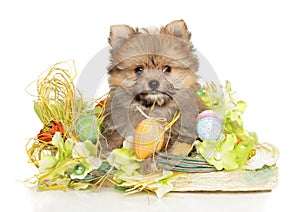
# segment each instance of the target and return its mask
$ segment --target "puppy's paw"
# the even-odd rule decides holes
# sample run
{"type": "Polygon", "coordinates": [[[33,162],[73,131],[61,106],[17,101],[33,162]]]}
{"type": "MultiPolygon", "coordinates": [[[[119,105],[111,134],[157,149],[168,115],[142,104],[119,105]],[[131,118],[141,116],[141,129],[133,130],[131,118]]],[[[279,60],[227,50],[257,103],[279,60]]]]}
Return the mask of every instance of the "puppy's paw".
{"type": "Polygon", "coordinates": [[[158,167],[156,166],[155,162],[152,157],[148,157],[148,158],[144,160],[141,162],[141,166],[139,170],[140,173],[143,174],[150,174],[155,172],[158,171],[158,167]]]}
{"type": "Polygon", "coordinates": [[[179,156],[187,156],[190,152],[192,149],[192,144],[185,143],[177,141],[171,146],[171,147],[168,151],[168,153],[179,156]]]}

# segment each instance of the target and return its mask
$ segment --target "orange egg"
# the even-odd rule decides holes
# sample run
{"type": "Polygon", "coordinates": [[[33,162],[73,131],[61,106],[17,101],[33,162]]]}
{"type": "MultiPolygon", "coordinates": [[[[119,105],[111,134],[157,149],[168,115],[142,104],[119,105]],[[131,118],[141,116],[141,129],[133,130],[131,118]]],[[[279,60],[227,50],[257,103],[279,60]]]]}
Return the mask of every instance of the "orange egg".
{"type": "Polygon", "coordinates": [[[134,137],[134,148],[137,158],[142,159],[144,159],[148,157],[152,153],[160,151],[162,147],[164,139],[164,133],[162,125],[156,120],[154,119],[145,119],[138,124],[135,130],[134,137]]]}

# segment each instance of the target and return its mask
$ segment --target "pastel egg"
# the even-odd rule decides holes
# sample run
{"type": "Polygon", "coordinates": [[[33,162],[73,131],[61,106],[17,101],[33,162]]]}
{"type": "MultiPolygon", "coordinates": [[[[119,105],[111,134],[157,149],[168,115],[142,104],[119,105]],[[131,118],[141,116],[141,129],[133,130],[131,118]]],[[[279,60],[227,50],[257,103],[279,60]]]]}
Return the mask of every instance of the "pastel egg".
{"type": "Polygon", "coordinates": [[[93,142],[96,142],[97,138],[98,133],[99,135],[99,130],[97,126],[97,118],[95,115],[89,114],[85,114],[81,116],[76,123],[75,128],[75,130],[76,134],[81,141],[89,140],[93,142]]]}
{"type": "Polygon", "coordinates": [[[214,111],[210,110],[205,110],[198,115],[197,122],[197,130],[198,136],[202,138],[203,140],[207,140],[210,141],[215,140],[219,137],[222,132],[222,121],[220,118],[214,111]]]}
{"type": "Polygon", "coordinates": [[[138,124],[135,130],[134,137],[134,150],[138,159],[144,159],[146,158],[153,153],[161,150],[163,144],[164,138],[164,133],[162,125],[156,120],[154,119],[145,119],[138,124]]]}

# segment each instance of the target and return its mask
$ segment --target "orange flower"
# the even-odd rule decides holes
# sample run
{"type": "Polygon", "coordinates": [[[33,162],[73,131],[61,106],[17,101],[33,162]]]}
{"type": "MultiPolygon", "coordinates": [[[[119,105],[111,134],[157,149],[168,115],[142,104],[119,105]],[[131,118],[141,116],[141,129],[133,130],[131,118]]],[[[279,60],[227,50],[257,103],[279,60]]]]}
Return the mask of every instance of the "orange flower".
{"type": "Polygon", "coordinates": [[[98,103],[95,107],[103,107],[105,105],[105,101],[107,100],[102,100],[99,102],[98,103]]]}
{"type": "Polygon", "coordinates": [[[51,121],[49,125],[45,125],[43,129],[41,130],[40,131],[37,137],[38,137],[38,140],[45,142],[51,142],[52,140],[52,138],[56,131],[57,132],[61,132],[59,133],[63,134],[64,129],[62,124],[59,122],[51,121]]]}

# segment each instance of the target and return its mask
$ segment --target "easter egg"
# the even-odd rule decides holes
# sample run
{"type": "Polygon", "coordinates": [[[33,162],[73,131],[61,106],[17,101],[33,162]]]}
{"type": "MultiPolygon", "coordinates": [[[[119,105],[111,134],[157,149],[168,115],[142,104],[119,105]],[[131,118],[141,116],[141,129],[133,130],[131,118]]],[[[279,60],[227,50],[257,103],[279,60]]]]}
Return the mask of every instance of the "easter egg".
{"type": "Polygon", "coordinates": [[[75,125],[75,130],[76,134],[81,141],[89,140],[93,142],[96,142],[97,138],[98,133],[99,135],[99,130],[97,124],[97,118],[95,115],[89,114],[85,114],[81,116],[80,116],[78,120],[75,125]]]}
{"type": "Polygon", "coordinates": [[[198,136],[204,140],[206,140],[210,141],[215,140],[219,137],[222,132],[222,121],[220,118],[214,111],[210,110],[205,110],[198,115],[197,120],[197,130],[198,136]]]}
{"type": "Polygon", "coordinates": [[[144,159],[146,158],[153,153],[157,151],[160,151],[162,147],[164,138],[164,133],[162,125],[156,120],[154,119],[146,119],[142,121],[141,121],[137,126],[134,133],[134,150],[138,159],[144,159]]]}

